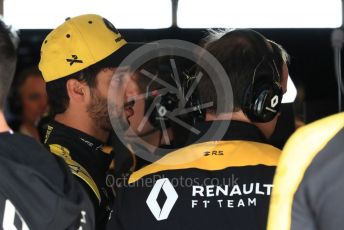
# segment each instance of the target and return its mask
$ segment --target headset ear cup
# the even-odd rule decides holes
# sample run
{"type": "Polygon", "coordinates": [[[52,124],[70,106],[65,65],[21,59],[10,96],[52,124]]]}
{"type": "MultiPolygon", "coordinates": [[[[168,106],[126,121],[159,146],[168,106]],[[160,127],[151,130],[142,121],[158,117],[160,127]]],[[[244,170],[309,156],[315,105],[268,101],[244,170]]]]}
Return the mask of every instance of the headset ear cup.
{"type": "Polygon", "coordinates": [[[282,99],[282,90],[275,83],[271,84],[272,83],[265,85],[261,90],[259,95],[257,95],[257,99],[254,110],[256,112],[258,119],[258,121],[264,122],[268,122],[272,120],[278,113],[279,112],[282,99]]]}
{"type": "Polygon", "coordinates": [[[242,105],[243,106],[241,106],[244,113],[250,120],[253,120],[254,118],[254,116],[252,112],[253,110],[252,106],[253,108],[252,98],[254,97],[253,93],[252,85],[250,84],[245,91],[243,98],[242,105]]]}
{"type": "Polygon", "coordinates": [[[171,121],[167,118],[166,113],[171,112],[177,108],[178,108],[179,101],[178,96],[172,93],[167,93],[163,95],[159,95],[158,91],[156,90],[157,93],[152,93],[153,96],[150,96],[146,97],[145,104],[145,116],[149,111],[151,106],[155,106],[154,107],[149,115],[148,113],[148,119],[152,126],[156,128],[157,129],[162,130],[163,128],[161,122],[162,121],[163,121],[165,126],[164,128],[168,128],[171,126],[170,122],[171,121]],[[154,102],[154,100],[158,97],[160,97],[159,103],[154,102]],[[155,103],[155,105],[152,104],[155,103]],[[158,110],[163,110],[161,111],[158,110]]]}
{"type": "Polygon", "coordinates": [[[269,83],[263,82],[255,87],[253,91],[252,86],[248,87],[247,91],[244,98],[244,102],[243,111],[251,121],[256,122],[268,122],[272,120],[277,114],[279,112],[282,99],[282,90],[278,83],[269,83]]]}

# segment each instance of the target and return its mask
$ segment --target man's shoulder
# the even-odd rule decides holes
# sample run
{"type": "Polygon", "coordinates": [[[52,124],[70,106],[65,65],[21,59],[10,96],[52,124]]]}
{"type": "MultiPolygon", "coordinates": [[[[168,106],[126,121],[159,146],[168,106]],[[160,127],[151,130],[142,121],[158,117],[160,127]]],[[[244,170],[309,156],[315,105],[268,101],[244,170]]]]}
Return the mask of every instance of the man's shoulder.
{"type": "Polygon", "coordinates": [[[276,175],[276,181],[289,180],[288,187],[292,183],[295,187],[299,185],[304,178],[306,172],[310,172],[309,170],[313,165],[317,169],[312,172],[320,172],[319,167],[327,167],[331,164],[327,162],[329,159],[337,161],[341,158],[335,157],[337,156],[342,157],[342,147],[343,143],[341,142],[343,138],[344,120],[344,113],[340,113],[322,119],[305,126],[296,131],[287,142],[283,150],[283,153],[280,160],[276,175]],[[293,170],[289,170],[291,165],[293,166],[293,170]]]}
{"type": "Polygon", "coordinates": [[[267,166],[276,166],[278,162],[281,152],[282,151],[270,145],[256,142],[231,140],[232,141],[212,141],[191,145],[172,152],[159,160],[133,173],[129,179],[129,183],[135,182],[145,176],[170,170],[201,169],[199,170],[212,171],[223,170],[230,167],[238,167],[262,165],[267,166]]]}
{"type": "MultiPolygon", "coordinates": [[[[52,153],[64,159],[71,159],[80,161],[80,156],[83,155],[78,153],[87,151],[80,143],[79,138],[73,133],[68,131],[68,128],[61,124],[55,122],[51,122],[47,127],[44,143],[45,147],[52,153]]],[[[81,163],[83,162],[78,162],[81,163]]]]}
{"type": "Polygon", "coordinates": [[[89,141],[90,136],[77,129],[68,126],[64,124],[53,121],[47,127],[45,137],[43,142],[47,149],[51,152],[57,155],[62,155],[63,157],[70,156],[74,159],[78,159],[79,161],[83,161],[85,156],[87,156],[86,152],[93,151],[90,147],[94,145],[93,140],[89,141]],[[87,135],[87,139],[85,136],[87,135]]]}
{"type": "Polygon", "coordinates": [[[57,144],[63,146],[67,148],[72,148],[77,144],[74,139],[75,139],[75,136],[70,132],[68,132],[65,127],[55,122],[50,122],[47,126],[46,132],[44,140],[44,144],[48,147],[51,144],[57,144]]]}
{"type": "Polygon", "coordinates": [[[2,135],[0,139],[0,146],[1,152],[0,156],[4,159],[6,159],[14,163],[19,164],[29,165],[29,166],[37,169],[41,168],[42,162],[46,162],[49,164],[55,163],[55,160],[42,145],[32,138],[18,133],[14,133],[12,134],[2,135]]]}
{"type": "Polygon", "coordinates": [[[289,161],[297,157],[299,162],[301,157],[306,161],[311,161],[317,154],[322,149],[327,145],[338,132],[344,128],[344,113],[340,113],[322,119],[300,128],[295,132],[287,142],[283,150],[281,161],[289,161]]]}
{"type": "Polygon", "coordinates": [[[13,148],[26,148],[30,147],[35,149],[37,148],[41,148],[41,146],[37,141],[30,137],[29,136],[14,132],[15,133],[11,133],[3,134],[2,135],[0,140],[3,144],[8,145],[6,144],[10,145],[11,144],[13,148]]]}
{"type": "Polygon", "coordinates": [[[93,212],[88,199],[80,188],[75,184],[74,180],[70,180],[69,172],[61,160],[58,160],[41,145],[31,138],[18,134],[14,134],[0,140],[0,147],[1,151],[0,158],[0,219],[7,218],[8,224],[12,224],[9,214],[13,214],[13,218],[19,218],[16,223],[21,222],[22,226],[26,225],[35,229],[46,229],[56,224],[42,221],[44,219],[57,219],[61,220],[59,226],[66,225],[70,226],[80,216],[80,212],[84,210],[92,216],[93,212]],[[7,144],[2,143],[7,140],[7,144]],[[73,192],[74,196],[70,196],[73,192]]]}
{"type": "Polygon", "coordinates": [[[71,133],[65,132],[64,127],[58,124],[53,123],[48,126],[46,136],[45,142],[44,144],[49,151],[56,156],[62,158],[70,169],[72,174],[82,182],[85,186],[85,188],[89,188],[99,201],[101,200],[101,195],[95,180],[90,173],[89,162],[87,162],[88,159],[84,157],[86,151],[90,151],[85,146],[80,144],[81,142],[76,140],[80,137],[76,137],[71,133]]]}
{"type": "MultiPolygon", "coordinates": [[[[318,208],[331,203],[323,200],[329,198],[336,202],[337,207],[339,200],[334,199],[336,190],[342,194],[342,180],[337,180],[343,173],[343,166],[344,159],[343,155],[344,119],[344,112],[321,119],[297,130],[288,141],[283,151],[280,162],[277,169],[274,181],[274,189],[271,201],[270,210],[269,225],[268,229],[276,229],[276,226],[288,226],[292,222],[297,225],[299,220],[291,217],[303,215],[304,218],[310,215],[306,212],[319,212],[318,208]],[[299,207],[295,211],[293,207],[299,207]]],[[[303,223],[307,222],[301,221],[303,223]]]]}

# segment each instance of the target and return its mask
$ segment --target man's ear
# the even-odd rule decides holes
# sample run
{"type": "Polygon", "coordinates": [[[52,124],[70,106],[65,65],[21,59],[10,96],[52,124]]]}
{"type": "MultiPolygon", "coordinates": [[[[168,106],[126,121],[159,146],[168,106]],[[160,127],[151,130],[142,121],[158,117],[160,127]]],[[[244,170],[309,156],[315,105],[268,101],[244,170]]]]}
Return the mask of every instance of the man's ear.
{"type": "Polygon", "coordinates": [[[281,85],[282,87],[283,93],[284,95],[287,91],[287,85],[289,76],[289,72],[287,64],[284,64],[283,66],[282,73],[281,85]]]}
{"type": "Polygon", "coordinates": [[[78,81],[79,80],[73,79],[69,79],[66,84],[67,92],[70,99],[79,102],[83,102],[85,101],[87,96],[87,92],[88,92],[86,83],[78,81]]]}

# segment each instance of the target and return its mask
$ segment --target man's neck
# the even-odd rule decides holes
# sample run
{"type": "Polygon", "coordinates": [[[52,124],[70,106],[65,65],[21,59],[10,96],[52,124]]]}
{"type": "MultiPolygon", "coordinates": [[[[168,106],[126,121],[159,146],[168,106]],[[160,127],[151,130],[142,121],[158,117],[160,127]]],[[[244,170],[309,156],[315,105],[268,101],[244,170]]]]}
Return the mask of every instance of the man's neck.
{"type": "Polygon", "coordinates": [[[226,113],[217,115],[212,113],[207,113],[206,116],[206,121],[225,120],[232,120],[244,122],[249,123],[254,125],[263,133],[266,138],[270,138],[272,131],[270,130],[274,130],[274,126],[273,128],[269,127],[269,123],[271,123],[272,122],[258,123],[252,122],[244,113],[242,110],[238,110],[240,111],[230,113],[226,113]]]}
{"type": "Polygon", "coordinates": [[[145,147],[149,152],[153,153],[156,149],[160,143],[159,139],[160,137],[160,132],[157,128],[156,130],[151,130],[153,131],[148,133],[150,134],[140,135],[132,135],[126,136],[127,140],[130,142],[134,142],[145,147]]]}
{"type": "Polygon", "coordinates": [[[30,136],[39,141],[40,139],[39,133],[37,128],[34,123],[27,121],[23,121],[20,128],[22,129],[23,127],[30,135],[30,136]]]}
{"type": "Polygon", "coordinates": [[[56,115],[55,118],[56,121],[65,125],[72,128],[76,129],[89,135],[103,142],[103,143],[107,142],[109,136],[109,132],[99,128],[91,118],[84,116],[85,117],[79,116],[73,116],[67,112],[64,112],[66,113],[56,115]]]}
{"type": "Polygon", "coordinates": [[[167,136],[165,137],[161,130],[157,129],[150,133],[146,135],[141,136],[139,135],[134,135],[128,136],[126,137],[129,142],[137,142],[144,146],[149,152],[153,153],[157,150],[156,149],[160,147],[160,145],[170,145],[173,139],[173,133],[172,131],[169,127],[167,130],[167,136]]]}
{"type": "Polygon", "coordinates": [[[7,132],[11,130],[7,123],[5,119],[5,117],[2,111],[0,111],[0,132],[7,132]]]}
{"type": "Polygon", "coordinates": [[[245,122],[250,123],[252,123],[245,115],[241,110],[240,111],[229,113],[223,113],[218,115],[211,113],[207,113],[206,115],[206,119],[207,121],[224,120],[233,120],[245,122]]]}

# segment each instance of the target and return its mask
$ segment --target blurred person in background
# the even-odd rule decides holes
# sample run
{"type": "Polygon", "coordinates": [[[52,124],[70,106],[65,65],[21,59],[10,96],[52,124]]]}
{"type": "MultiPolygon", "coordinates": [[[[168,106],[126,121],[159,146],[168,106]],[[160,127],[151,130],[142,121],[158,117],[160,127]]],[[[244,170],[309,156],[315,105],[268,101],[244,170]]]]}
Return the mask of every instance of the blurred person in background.
{"type": "Polygon", "coordinates": [[[32,67],[22,71],[18,76],[15,81],[13,87],[10,99],[10,108],[12,112],[17,115],[19,120],[17,124],[14,124],[12,128],[17,131],[21,133],[32,137],[38,141],[40,141],[40,136],[39,131],[37,127],[41,119],[46,113],[48,109],[48,100],[46,90],[46,84],[43,78],[41,73],[37,67],[32,67]]]}

